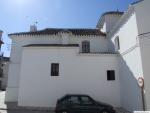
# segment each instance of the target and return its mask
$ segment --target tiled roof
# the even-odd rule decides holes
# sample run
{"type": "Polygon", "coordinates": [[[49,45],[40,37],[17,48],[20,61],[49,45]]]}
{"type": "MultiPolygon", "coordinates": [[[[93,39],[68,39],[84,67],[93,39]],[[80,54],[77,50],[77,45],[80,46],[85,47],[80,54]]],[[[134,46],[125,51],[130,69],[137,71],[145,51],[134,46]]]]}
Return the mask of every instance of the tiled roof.
{"type": "Polygon", "coordinates": [[[79,44],[29,44],[31,45],[26,45],[22,47],[79,47],[79,44]]]}
{"type": "Polygon", "coordinates": [[[74,35],[97,35],[106,36],[106,34],[102,32],[98,29],[80,29],[82,28],[78,29],[62,29],[52,28],[48,28],[43,30],[32,32],[25,32],[15,33],[9,34],[9,36],[12,35],[53,35],[57,34],[62,31],[66,31],[70,32],[74,35]]]}
{"type": "Polygon", "coordinates": [[[111,15],[123,15],[124,13],[125,12],[115,11],[108,11],[110,12],[106,12],[102,14],[102,16],[110,14],[111,15]]]}

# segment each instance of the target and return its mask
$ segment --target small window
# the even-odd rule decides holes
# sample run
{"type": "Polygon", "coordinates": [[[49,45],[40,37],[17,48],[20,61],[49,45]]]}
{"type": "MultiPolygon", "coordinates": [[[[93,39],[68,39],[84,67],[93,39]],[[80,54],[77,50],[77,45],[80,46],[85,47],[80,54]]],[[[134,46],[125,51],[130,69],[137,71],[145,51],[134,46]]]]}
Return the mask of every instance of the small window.
{"type": "Polygon", "coordinates": [[[89,53],[90,51],[90,42],[88,41],[83,41],[82,44],[82,52],[85,53],[89,53]]]}
{"type": "Polygon", "coordinates": [[[59,64],[57,63],[52,63],[51,66],[51,76],[59,76],[59,64]]]}
{"type": "Polygon", "coordinates": [[[108,81],[115,80],[115,71],[113,70],[108,70],[107,73],[107,79],[108,81]]]}
{"type": "Polygon", "coordinates": [[[116,51],[120,50],[120,44],[119,37],[118,35],[115,39],[115,49],[116,51]]]}

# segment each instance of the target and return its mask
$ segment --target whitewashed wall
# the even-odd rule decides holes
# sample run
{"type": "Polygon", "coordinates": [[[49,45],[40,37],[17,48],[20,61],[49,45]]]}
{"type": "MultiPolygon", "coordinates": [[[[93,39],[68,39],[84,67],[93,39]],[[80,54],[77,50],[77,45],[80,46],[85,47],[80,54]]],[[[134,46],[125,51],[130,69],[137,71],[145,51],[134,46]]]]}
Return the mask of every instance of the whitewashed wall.
{"type": "Polygon", "coordinates": [[[101,29],[100,28],[101,31],[106,33],[106,22],[104,22],[104,23],[101,29]]]}
{"type": "Polygon", "coordinates": [[[139,36],[140,42],[141,52],[142,60],[143,70],[143,74],[145,82],[145,91],[146,91],[145,95],[146,99],[145,97],[146,102],[147,110],[150,110],[150,81],[149,83],[150,77],[150,59],[149,61],[150,55],[150,11],[149,13],[150,9],[150,0],[145,0],[135,5],[135,9],[138,23],[137,26],[138,24],[139,34],[140,34],[144,34],[142,35],[139,36]],[[147,33],[145,34],[142,33],[147,33]]]}
{"type": "Polygon", "coordinates": [[[120,52],[119,65],[119,72],[121,84],[121,101],[122,107],[126,109],[131,111],[138,110],[142,110],[142,104],[140,92],[140,89],[137,83],[137,81],[138,77],[143,75],[141,59],[141,55],[140,51],[138,37],[137,39],[138,33],[136,20],[136,16],[135,13],[132,13],[132,14],[125,23],[121,24],[123,25],[115,34],[112,38],[112,42],[113,42],[115,46],[115,42],[114,41],[117,36],[119,36],[120,43],[120,47],[119,54],[120,52]]]}
{"type": "MultiPolygon", "coordinates": [[[[8,80],[8,84],[7,88],[5,101],[7,102],[16,101],[18,100],[18,91],[19,85],[20,67],[22,50],[22,46],[29,44],[60,44],[64,42],[69,42],[71,44],[79,44],[81,46],[81,41],[84,40],[89,40],[91,44],[90,43],[91,48],[91,52],[100,52],[108,51],[107,45],[108,43],[105,37],[97,36],[69,36],[69,39],[63,38],[67,40],[68,41],[63,41],[61,35],[57,34],[59,35],[47,35],[29,36],[26,35],[22,36],[12,36],[12,46],[10,58],[9,75],[8,80]]],[[[81,53],[81,47],[79,49],[81,53]]]]}
{"type": "Polygon", "coordinates": [[[149,69],[150,65],[150,59],[149,61],[150,55],[150,34],[148,34],[140,36],[140,40],[141,54],[142,58],[143,72],[145,83],[145,88],[146,94],[145,92],[146,96],[145,94],[146,99],[145,97],[146,102],[146,106],[148,111],[150,110],[150,81],[149,83],[150,79],[150,75],[149,77],[150,71],[150,67],[149,69]]]}
{"type": "Polygon", "coordinates": [[[23,53],[21,67],[19,94],[19,98],[18,103],[21,106],[30,106],[51,107],[55,107],[57,99],[61,97],[66,94],[88,94],[97,100],[111,104],[118,107],[120,106],[120,84],[118,72],[117,57],[116,55],[108,54],[79,54],[78,47],[25,47],[23,53]],[[51,63],[60,63],[60,73],[58,77],[52,77],[50,74],[51,70],[51,63]],[[116,81],[107,81],[107,70],[115,70],[116,76],[116,81]]]}
{"type": "Polygon", "coordinates": [[[98,28],[103,32],[110,33],[108,32],[112,30],[112,29],[119,20],[120,19],[122,15],[114,14],[106,14],[104,15],[100,18],[100,19],[97,24],[97,28],[98,28]]]}
{"type": "Polygon", "coordinates": [[[10,62],[8,76],[8,82],[6,90],[6,96],[5,101],[8,102],[17,102],[18,100],[18,96],[19,80],[20,68],[21,58],[22,50],[22,46],[29,44],[34,44],[39,43],[37,44],[52,43],[59,44],[61,43],[61,39],[60,38],[55,36],[51,36],[51,38],[49,38],[49,36],[40,37],[42,36],[34,36],[36,37],[32,36],[30,37],[23,35],[25,36],[21,36],[11,37],[12,39],[12,45],[10,58],[10,62]]]}
{"type": "Polygon", "coordinates": [[[139,33],[140,34],[150,32],[150,13],[149,15],[150,7],[150,0],[145,0],[135,5],[135,10],[138,23],[137,22],[139,33]]]}
{"type": "Polygon", "coordinates": [[[79,36],[72,36],[74,37],[70,38],[69,43],[72,44],[76,43],[79,44],[80,48],[79,49],[80,52],[82,52],[82,41],[86,40],[90,41],[90,52],[94,53],[103,52],[108,52],[109,51],[108,47],[109,43],[107,39],[105,38],[107,37],[102,37],[92,36],[94,37],[88,36],[83,36],[77,37],[79,36]]]}
{"type": "Polygon", "coordinates": [[[118,21],[120,19],[121,15],[117,15],[107,14],[109,15],[105,15],[106,29],[107,34],[115,25],[118,21]]]}

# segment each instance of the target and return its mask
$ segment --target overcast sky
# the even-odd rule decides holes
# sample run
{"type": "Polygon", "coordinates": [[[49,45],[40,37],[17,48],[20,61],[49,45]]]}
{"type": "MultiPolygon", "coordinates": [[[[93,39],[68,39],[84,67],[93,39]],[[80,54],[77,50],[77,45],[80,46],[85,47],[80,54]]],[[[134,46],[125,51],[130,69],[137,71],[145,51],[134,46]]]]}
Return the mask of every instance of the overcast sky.
{"type": "Polygon", "coordinates": [[[37,21],[38,22],[37,26],[39,31],[40,30],[46,28],[95,28],[99,18],[100,18],[101,14],[107,11],[116,11],[118,8],[121,12],[127,10],[129,4],[135,1],[136,0],[0,0],[0,29],[3,30],[3,39],[5,44],[2,47],[2,51],[4,51],[4,56],[9,56],[10,53],[11,41],[8,37],[8,33],[18,32],[29,31],[29,26],[33,24],[37,21]]]}

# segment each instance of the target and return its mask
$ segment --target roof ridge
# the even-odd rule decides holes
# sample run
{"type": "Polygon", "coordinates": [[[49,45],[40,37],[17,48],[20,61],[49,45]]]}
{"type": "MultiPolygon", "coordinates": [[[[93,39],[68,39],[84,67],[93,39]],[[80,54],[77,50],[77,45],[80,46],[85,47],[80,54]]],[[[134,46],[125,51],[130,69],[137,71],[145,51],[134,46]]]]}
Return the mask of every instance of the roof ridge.
{"type": "Polygon", "coordinates": [[[80,36],[85,35],[98,35],[105,36],[107,35],[99,30],[101,29],[94,28],[96,29],[86,28],[78,28],[80,29],[75,28],[71,28],[67,29],[68,28],[61,28],[63,29],[59,28],[47,28],[45,29],[32,32],[22,32],[9,34],[9,36],[12,35],[36,35],[49,34],[50,35],[57,34],[61,31],[65,30],[69,31],[74,35],[82,35],[80,36]]]}
{"type": "Polygon", "coordinates": [[[53,29],[56,30],[99,30],[96,28],[44,28],[46,29],[42,29],[45,30],[53,29]]]}
{"type": "Polygon", "coordinates": [[[122,11],[108,11],[106,12],[105,12],[101,15],[103,16],[109,14],[116,14],[121,15],[125,13],[122,11]]]}

